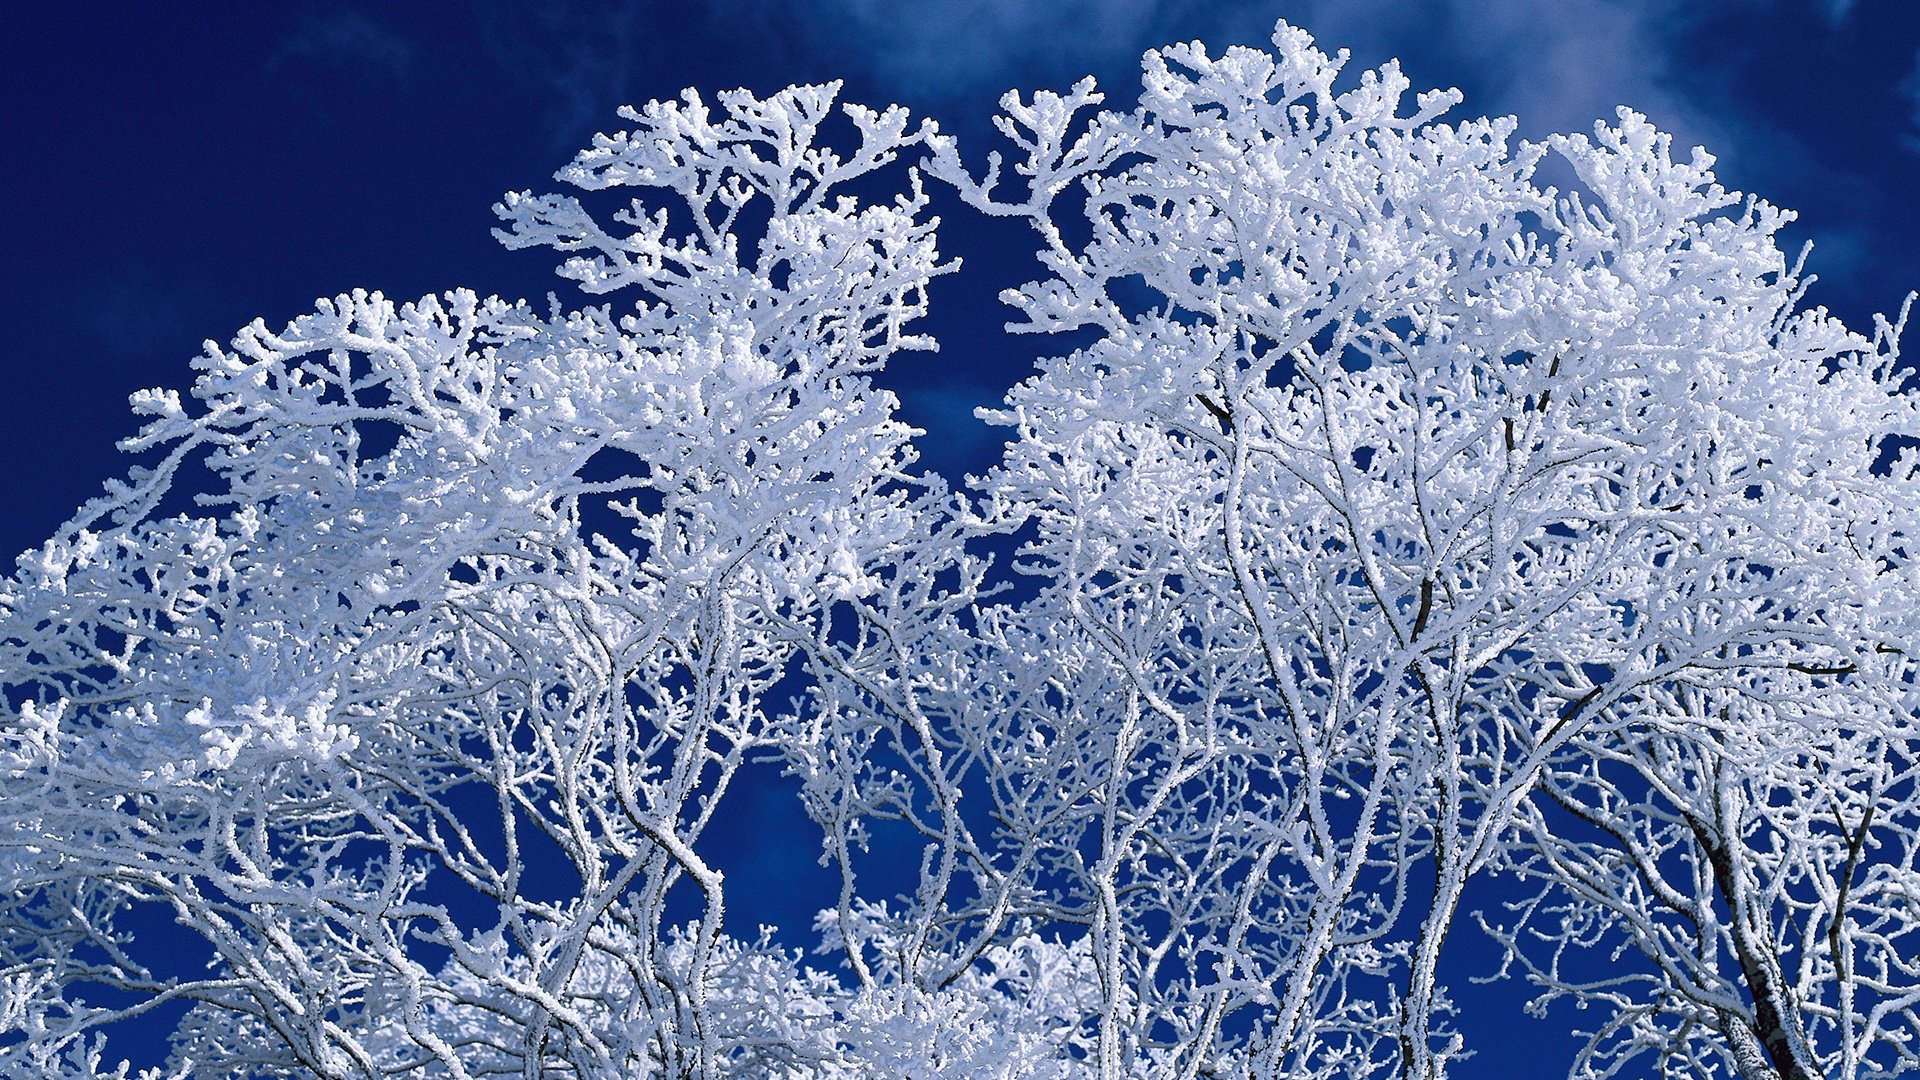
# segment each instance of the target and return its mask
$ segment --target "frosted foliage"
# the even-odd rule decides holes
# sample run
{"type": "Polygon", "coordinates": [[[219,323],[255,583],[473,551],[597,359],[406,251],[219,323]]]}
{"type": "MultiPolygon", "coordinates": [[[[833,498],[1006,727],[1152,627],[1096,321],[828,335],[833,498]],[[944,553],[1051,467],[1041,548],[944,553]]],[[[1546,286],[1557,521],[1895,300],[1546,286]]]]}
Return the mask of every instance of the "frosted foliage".
{"type": "Polygon", "coordinates": [[[1147,54],[1139,108],[1110,112],[1093,84],[1002,99],[1002,150],[973,165],[932,123],[837,103],[837,85],[645,105],[558,175],[581,194],[506,196],[501,241],[562,253],[561,275],[626,307],[545,310],[457,291],[404,304],[355,291],[274,332],[259,322],[198,358],[192,395],[140,393],[135,466],[0,584],[0,1077],[1175,1077],[1418,1078],[1471,1074],[1472,1030],[1447,988],[1472,975],[1525,981],[1541,1023],[1582,1028],[1568,1076],[1881,1077],[1920,1068],[1920,698],[1909,644],[1920,629],[1914,400],[1889,322],[1863,336],[1799,302],[1807,280],[1775,243],[1790,214],[1729,192],[1631,110],[1589,134],[1516,144],[1510,120],[1445,121],[1456,92],[1416,95],[1394,64],[1357,75],[1283,23],[1269,51],[1175,46],[1147,54]],[[933,341],[912,331],[940,262],[923,172],[973,211],[1031,223],[1043,277],[1006,293],[1019,332],[1075,336],[985,416],[1008,437],[1002,462],[958,494],[923,469],[878,371],[933,341]],[[839,886],[811,957],[729,923],[714,814],[755,761],[786,769],[839,886]],[[117,1032],[181,1012],[164,1068],[115,1072],[117,1032]],[[1506,959],[1496,973],[1441,963],[1450,935],[1489,935],[1506,959]],[[1578,181],[1563,193],[1535,179],[1549,157],[1578,181]]]}

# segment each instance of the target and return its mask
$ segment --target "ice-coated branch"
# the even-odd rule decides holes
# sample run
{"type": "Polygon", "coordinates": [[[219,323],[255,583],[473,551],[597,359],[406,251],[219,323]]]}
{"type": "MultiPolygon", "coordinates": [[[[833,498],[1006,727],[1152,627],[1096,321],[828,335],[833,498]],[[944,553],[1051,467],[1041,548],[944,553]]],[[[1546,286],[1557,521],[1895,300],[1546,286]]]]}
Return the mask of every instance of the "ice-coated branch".
{"type": "Polygon", "coordinates": [[[1473,1029],[1449,994],[1468,921],[1490,936],[1545,1023],[1581,1025],[1568,1076],[1879,1077],[1920,1071],[1920,594],[1916,399],[1896,346],[1907,312],[1862,336],[1802,301],[1807,279],[1776,243],[1791,214],[1732,191],[1631,109],[1586,134],[1516,144],[1512,120],[1449,120],[1458,92],[1416,94],[1396,64],[1358,73],[1283,23],[1270,50],[1174,45],[1145,56],[1139,107],[1115,112],[1093,85],[1007,96],[982,170],[929,121],[838,102],[838,84],[645,104],[558,174],[575,194],[505,196],[503,243],[558,251],[562,273],[607,306],[545,309],[457,291],[408,303],[347,291],[276,331],[258,321],[196,359],[192,392],[143,391],[130,467],[0,585],[0,1078],[103,1074],[118,1033],[186,1002],[162,1077],[315,1077],[1282,1078],[1433,1080],[1470,1071],[1473,1029]],[[959,492],[925,471],[882,377],[900,353],[935,345],[917,326],[941,262],[924,174],[977,212],[1027,220],[1038,234],[1039,280],[1005,291],[1019,331],[1077,335],[983,415],[1008,436],[1000,462],[959,492]],[[791,780],[834,879],[813,960],[739,926],[719,808],[774,767],[791,780]],[[1561,192],[1535,176],[1552,154],[1577,178],[1561,192]]]}

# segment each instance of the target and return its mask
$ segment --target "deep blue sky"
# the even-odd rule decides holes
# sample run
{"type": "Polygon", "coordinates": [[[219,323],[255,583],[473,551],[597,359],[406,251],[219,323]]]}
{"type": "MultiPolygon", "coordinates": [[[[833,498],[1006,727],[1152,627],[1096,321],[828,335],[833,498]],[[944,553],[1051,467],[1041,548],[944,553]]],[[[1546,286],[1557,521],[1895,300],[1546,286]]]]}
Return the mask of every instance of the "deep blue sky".
{"type": "MultiPolygon", "coordinates": [[[[0,471],[0,563],[46,536],[106,478],[124,471],[112,442],[133,430],[125,396],[148,385],[184,388],[201,339],[226,337],[257,316],[276,326],[310,309],[313,298],[363,286],[403,299],[457,286],[532,298],[558,288],[544,252],[506,253],[490,237],[492,203],[507,189],[554,190],[550,175],[628,102],[743,85],[764,93],[794,82],[845,78],[849,100],[910,105],[960,135],[969,161],[982,156],[994,100],[1009,86],[1062,88],[1093,72],[1117,105],[1131,106],[1141,50],[1175,40],[1262,44],[1282,16],[1369,66],[1399,55],[1416,87],[1460,86],[1468,115],[1517,113],[1525,136],[1585,129],[1623,102],[1719,156],[1722,182],[1803,212],[1794,238],[1817,240],[1815,297],[1860,327],[1920,284],[1920,5],[1910,0],[1321,0],[1281,3],[1085,0],[718,0],[714,3],[258,3],[16,4],[0,37],[0,119],[13,211],[0,250],[0,441],[9,455],[0,471]]],[[[995,292],[1028,276],[1026,233],[948,212],[942,247],[969,260],[967,273],[935,285],[930,329],[947,345],[938,357],[909,353],[887,377],[929,435],[929,460],[952,473],[984,467],[995,445],[969,414],[1023,375],[1039,342],[999,337],[995,292]]],[[[739,792],[741,863],[759,867],[729,900],[736,929],[762,918],[805,926],[808,845],[778,828],[780,792],[739,792]]],[[[1493,1039],[1474,1076],[1524,1058],[1526,1040],[1493,1039]]]]}

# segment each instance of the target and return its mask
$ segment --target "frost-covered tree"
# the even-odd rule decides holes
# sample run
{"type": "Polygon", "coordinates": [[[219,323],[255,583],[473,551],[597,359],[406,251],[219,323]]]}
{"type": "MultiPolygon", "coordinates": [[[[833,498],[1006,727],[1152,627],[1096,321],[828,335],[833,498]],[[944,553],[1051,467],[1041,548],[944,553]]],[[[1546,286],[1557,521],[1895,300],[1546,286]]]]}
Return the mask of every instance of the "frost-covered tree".
{"type": "Polygon", "coordinates": [[[201,358],[193,408],[159,392],[136,403],[155,418],[127,448],[159,454],[28,558],[0,601],[9,705],[4,886],[17,1058],[38,1069],[88,1027],[169,996],[199,1001],[180,1051],[200,1075],[372,1076],[414,1066],[455,1076],[561,1068],[582,1076],[714,1071],[740,1041],[709,1000],[726,945],[722,878],[699,854],[701,832],[747,756],[806,739],[774,690],[802,657],[792,625],[818,619],[825,603],[878,590],[874,566],[908,568],[940,542],[919,534],[936,480],[908,478],[909,431],[867,376],[896,350],[926,345],[905,331],[939,265],[922,193],[858,207],[835,191],[924,139],[902,111],[848,110],[856,146],[843,155],[813,147],[834,90],[810,87],[760,100],[728,94],[718,115],[696,96],[631,114],[634,130],[585,152],[567,176],[586,189],[636,182],[680,197],[675,217],[635,215],[618,241],[597,230],[571,199],[507,198],[508,242],[593,250],[565,267],[590,290],[638,289],[638,307],[549,313],[461,292],[398,306],[377,295],[343,295],[277,333],[257,324],[201,358]],[[165,906],[212,950],[206,972],[156,971],[118,926],[127,905],[165,906]],[[164,517],[157,508],[193,462],[212,474],[209,512],[164,517]],[[699,891],[704,912],[675,954],[662,925],[667,895],[683,879],[699,891]],[[744,253],[734,235],[741,214],[758,211],[763,240],[744,253]],[[115,1009],[89,990],[133,991],[135,1004],[115,1009]]]}
{"type": "MultiPolygon", "coordinates": [[[[1747,1075],[1848,1075],[1914,1064],[1913,760],[1911,462],[1882,458],[1916,420],[1895,368],[1891,327],[1869,342],[1819,311],[1795,312],[1801,282],[1772,241],[1786,215],[1715,186],[1704,153],[1683,164],[1637,114],[1585,136],[1511,149],[1509,121],[1435,122],[1455,95],[1427,94],[1403,112],[1404,78],[1391,65],[1336,91],[1341,62],[1283,28],[1277,54],[1176,47],[1149,56],[1140,110],[1092,115],[1093,88],[1008,102],[1001,127],[1021,149],[1018,192],[997,194],[998,161],[973,180],[941,142],[940,168],[978,208],[1032,221],[1050,277],[1009,295],[1032,331],[1093,330],[1096,343],[1044,365],[996,417],[1015,430],[1005,463],[980,486],[989,526],[1038,525],[1029,565],[1046,583],[1039,601],[1008,612],[1007,660],[977,668],[1037,720],[1038,742],[1099,732],[1103,751],[1074,806],[1039,810],[1069,852],[1093,828],[1097,856],[1073,864],[1104,985],[1132,987],[1131,1009],[1110,1003],[1104,1030],[1117,1045],[1153,1045],[1160,1031],[1204,1058],[1225,1014],[1252,1009],[1260,1069],[1302,1076],[1373,1052],[1381,1029],[1396,1026],[1400,1072],[1433,1077],[1461,1046],[1440,1033],[1439,955],[1472,875],[1525,865],[1556,909],[1582,911],[1547,938],[1582,944],[1610,919],[1663,970],[1687,958],[1704,967],[1679,988],[1604,972],[1585,984],[1543,958],[1534,969],[1546,989],[1615,1007],[1580,1070],[1642,1047],[1710,1072],[1692,1048],[1700,1032],[1747,1075]],[[1705,874],[1658,898],[1601,874],[1665,873],[1676,842],[1705,874]],[[1596,851],[1564,811],[1622,834],[1658,830],[1630,859],[1596,851]],[[1773,954],[1789,933],[1838,943],[1791,974],[1773,954]],[[1662,901],[1698,910],[1694,941],[1661,939],[1662,901]],[[1544,155],[1563,158],[1581,185],[1563,196],[1531,179],[1544,155]],[[1032,651],[1059,658],[1046,677],[1010,658],[1032,651]]],[[[1002,751],[991,758],[1018,777],[1034,767],[1002,751]]]]}
{"type": "Polygon", "coordinates": [[[564,252],[561,274],[628,306],[546,311],[458,292],[405,305],[354,292],[275,333],[259,323],[202,357],[192,398],[144,393],[139,466],[1,582],[0,1070],[23,1077],[102,1069],[100,1033],[163,1002],[189,1000],[170,1069],[189,1076],[1435,1077],[1467,1070],[1440,957],[1450,934],[1491,932],[1546,1007],[1570,997],[1600,1019],[1570,1074],[1868,1078],[1920,1066],[1920,759],[1914,660],[1920,585],[1908,548],[1920,487],[1897,439],[1920,429],[1889,324],[1868,339],[1799,304],[1805,280],[1774,242],[1788,214],[1729,193],[1631,111],[1587,136],[1515,144],[1510,121],[1442,122],[1457,94],[1418,95],[1393,65],[1342,81],[1343,62],[1284,24],[1269,51],[1178,46],[1148,54],[1139,108],[1104,112],[1094,85],[1003,100],[1013,177],[898,109],[834,108],[834,86],[647,105],[560,174],[578,189],[638,193],[610,222],[571,196],[508,196],[502,241],[564,252]],[[1003,462],[958,494],[924,470],[876,372],[908,349],[939,261],[923,171],[977,210],[1031,222],[1046,277],[1007,293],[1023,331],[1080,335],[987,415],[1009,434],[1003,462]],[[817,964],[727,924],[727,890],[702,837],[744,764],[760,758],[789,769],[840,885],[817,964]],[[904,828],[920,870],[910,895],[876,895],[868,870],[904,828]],[[203,955],[158,957],[131,931],[161,912],[203,955]],[[1535,180],[1549,156],[1578,179],[1566,193],[1535,180]]]}

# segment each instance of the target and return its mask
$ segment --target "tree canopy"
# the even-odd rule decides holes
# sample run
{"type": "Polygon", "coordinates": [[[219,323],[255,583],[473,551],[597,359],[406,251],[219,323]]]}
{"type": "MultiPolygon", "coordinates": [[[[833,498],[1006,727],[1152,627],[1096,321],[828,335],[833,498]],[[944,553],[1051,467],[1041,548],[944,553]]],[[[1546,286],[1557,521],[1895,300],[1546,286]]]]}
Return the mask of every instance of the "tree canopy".
{"type": "Polygon", "coordinates": [[[137,465],[0,582],[0,1076],[109,1071],[102,1035],[168,1001],[192,1002],[155,1077],[1410,1077],[1470,1071],[1440,959],[1450,934],[1489,934],[1541,1009],[1571,999],[1593,1020],[1569,1076],[1867,1077],[1920,1069],[1920,804],[1916,400],[1889,321],[1863,335],[1800,303],[1806,278],[1775,241],[1791,214],[1732,192],[1631,110],[1588,134],[1516,143],[1511,120],[1448,121],[1457,93],[1417,94],[1394,64],[1358,75],[1283,23],[1269,51],[1178,45],[1146,54],[1139,106],[1113,112],[1093,84],[1002,99],[1003,147],[980,159],[904,109],[837,105],[837,85],[648,103],[559,174],[579,195],[508,194],[500,240],[561,253],[560,274],[620,305],[548,310],[458,291],[405,303],[352,291],[277,331],[257,322],[198,358],[192,395],[138,394],[137,465]],[[957,487],[922,468],[882,371],[936,344],[913,329],[940,274],[932,191],[1034,227],[1042,278],[1006,292],[1018,332],[1062,335],[1063,346],[987,416],[1008,439],[1001,464],[957,487]],[[820,856],[841,882],[812,959],[732,924],[707,834],[744,768],[765,760],[795,777],[820,856]],[[137,931],[162,918],[206,952],[204,965],[153,954],[137,931]],[[910,836],[911,889],[882,891],[883,833],[910,836]],[[1468,884],[1497,878],[1505,904],[1465,911],[1468,884]]]}

